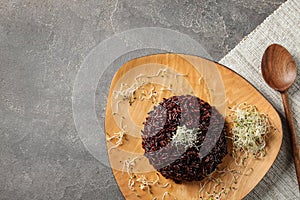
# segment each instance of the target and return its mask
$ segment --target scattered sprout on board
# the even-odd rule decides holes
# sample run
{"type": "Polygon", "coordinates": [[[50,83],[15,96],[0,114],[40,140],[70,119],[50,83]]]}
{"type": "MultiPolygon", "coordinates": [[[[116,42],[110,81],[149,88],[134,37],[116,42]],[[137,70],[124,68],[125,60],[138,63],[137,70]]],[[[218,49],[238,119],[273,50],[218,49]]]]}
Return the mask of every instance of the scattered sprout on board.
{"type": "Polygon", "coordinates": [[[149,194],[153,195],[152,194],[151,187],[155,185],[161,188],[167,188],[170,184],[167,182],[163,184],[160,183],[160,177],[157,172],[156,174],[156,178],[154,179],[147,178],[144,174],[137,174],[133,172],[133,170],[136,164],[136,159],[138,159],[138,157],[134,157],[133,159],[128,159],[124,161],[123,170],[124,171],[125,169],[129,177],[128,182],[128,188],[132,191],[134,191],[137,197],[140,197],[136,189],[136,182],[138,185],[137,189],[138,188],[141,190],[139,191],[143,191],[147,190],[149,194]]]}
{"type": "Polygon", "coordinates": [[[113,149],[114,149],[123,144],[123,139],[126,134],[126,131],[125,130],[121,130],[121,131],[114,133],[114,135],[108,138],[107,141],[111,141],[111,140],[115,139],[117,140],[115,145],[111,147],[110,146],[109,152],[113,149]]]}
{"type": "MultiPolygon", "coordinates": [[[[151,100],[153,104],[157,104],[158,91],[156,91],[156,89],[153,85],[148,93],[145,89],[145,86],[149,84],[151,85],[152,84],[151,79],[153,78],[160,77],[165,78],[163,77],[169,78],[169,76],[168,72],[166,68],[160,68],[157,73],[153,75],[139,74],[139,75],[135,77],[134,82],[133,84],[129,85],[125,83],[121,83],[120,88],[121,89],[113,91],[113,96],[115,100],[120,99],[123,101],[128,101],[128,102],[130,106],[137,100],[143,101],[144,100],[151,100]],[[136,92],[140,87],[142,90],[141,94],[137,97],[136,92]]],[[[175,78],[177,81],[178,77],[188,77],[188,74],[185,74],[175,73],[175,78]]],[[[171,83],[168,88],[163,88],[159,90],[161,91],[173,91],[171,83]]],[[[189,92],[192,94],[193,92],[194,91],[189,92]]]]}
{"type": "MultiPolygon", "coordinates": [[[[150,76],[143,74],[138,75],[135,79],[135,82],[131,85],[126,84],[122,83],[120,89],[113,92],[114,94],[114,98],[116,99],[120,98],[124,101],[126,99],[131,106],[132,104],[137,98],[135,94],[136,90],[140,88],[140,87],[144,87],[146,85],[151,83],[150,81],[146,82],[143,80],[139,80],[142,78],[148,78],[160,77],[158,76],[163,77],[167,76],[167,69],[161,69],[156,73],[158,74],[150,76]]],[[[156,100],[157,94],[157,92],[153,90],[156,88],[152,87],[148,95],[150,96],[146,98],[143,96],[146,96],[145,91],[139,96],[139,100],[147,99],[147,100],[151,99],[153,100],[151,101],[156,100]]]]}
{"type": "Polygon", "coordinates": [[[208,175],[204,180],[200,182],[199,197],[200,200],[220,200],[225,198],[226,200],[226,197],[229,193],[238,189],[236,186],[238,183],[238,179],[242,176],[248,176],[254,171],[251,167],[246,173],[242,173],[240,170],[232,169],[225,167],[225,168],[216,170],[213,174],[208,175]],[[223,181],[223,177],[227,175],[231,177],[231,181],[227,182],[223,181]],[[210,192],[205,190],[206,187],[209,182],[213,190],[210,192]]]}
{"type": "MultiPolygon", "coordinates": [[[[125,131],[125,127],[127,126],[123,126],[123,120],[121,124],[121,130],[119,132],[115,132],[112,134],[114,135],[108,138],[107,137],[107,141],[109,141],[116,140],[116,141],[115,145],[111,146],[108,151],[110,152],[113,149],[115,149],[123,144],[123,140],[126,136],[127,131],[125,131]]],[[[122,121],[124,118],[122,116],[122,121]]]]}

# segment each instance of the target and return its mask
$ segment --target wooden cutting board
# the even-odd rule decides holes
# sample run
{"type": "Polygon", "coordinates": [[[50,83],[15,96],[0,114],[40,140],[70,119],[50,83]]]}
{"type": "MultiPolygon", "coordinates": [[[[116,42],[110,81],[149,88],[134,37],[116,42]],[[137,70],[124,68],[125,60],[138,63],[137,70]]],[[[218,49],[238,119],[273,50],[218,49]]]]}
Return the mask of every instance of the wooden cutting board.
{"type": "MultiPolygon", "coordinates": [[[[222,199],[242,199],[255,187],[268,171],[276,158],[282,142],[282,128],[280,119],[276,111],[268,101],[248,82],[243,78],[231,70],[217,63],[199,57],[179,54],[158,54],[135,59],[123,65],[114,76],[108,97],[105,122],[106,138],[111,138],[115,133],[125,130],[126,134],[121,145],[116,148],[112,148],[116,143],[118,139],[107,140],[107,146],[110,163],[118,186],[126,199],[163,199],[185,199],[198,199],[202,196],[206,196],[214,191],[219,192],[224,186],[227,193],[222,195],[222,199]],[[136,159],[130,169],[140,178],[143,174],[148,180],[157,178],[156,172],[143,155],[143,150],[141,144],[141,136],[142,124],[153,105],[165,98],[181,94],[192,94],[208,102],[219,110],[227,119],[230,107],[245,102],[256,106],[260,112],[267,114],[275,128],[267,138],[266,157],[259,159],[249,158],[246,165],[242,167],[237,166],[229,153],[218,168],[227,170],[220,178],[223,186],[217,186],[216,181],[206,180],[195,182],[177,184],[170,179],[166,179],[158,173],[159,182],[151,187],[151,194],[146,187],[143,191],[136,180],[133,192],[128,186],[129,176],[126,169],[126,161],[136,159]],[[126,91],[130,93],[134,91],[137,99],[127,100],[122,100],[120,91],[126,91]]],[[[213,175],[218,178],[219,173],[213,175]]],[[[228,149],[230,150],[230,143],[228,149]]]]}

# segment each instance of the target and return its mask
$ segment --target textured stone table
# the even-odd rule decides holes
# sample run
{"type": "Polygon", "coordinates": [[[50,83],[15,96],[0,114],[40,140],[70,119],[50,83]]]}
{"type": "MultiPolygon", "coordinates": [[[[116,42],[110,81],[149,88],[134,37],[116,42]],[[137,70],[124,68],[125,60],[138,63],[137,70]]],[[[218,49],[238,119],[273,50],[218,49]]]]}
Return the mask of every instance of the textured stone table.
{"type": "Polygon", "coordinates": [[[141,0],[93,1],[47,1],[43,0],[21,1],[10,1],[0,0],[0,178],[0,199],[123,199],[109,168],[105,167],[86,150],[78,135],[74,124],[72,112],[72,90],[76,74],[85,57],[97,44],[115,34],[129,29],[141,27],[161,27],[179,31],[188,35],[203,45],[214,60],[218,61],[279,6],[285,1],[283,0],[246,0],[170,1],[141,0]]]}

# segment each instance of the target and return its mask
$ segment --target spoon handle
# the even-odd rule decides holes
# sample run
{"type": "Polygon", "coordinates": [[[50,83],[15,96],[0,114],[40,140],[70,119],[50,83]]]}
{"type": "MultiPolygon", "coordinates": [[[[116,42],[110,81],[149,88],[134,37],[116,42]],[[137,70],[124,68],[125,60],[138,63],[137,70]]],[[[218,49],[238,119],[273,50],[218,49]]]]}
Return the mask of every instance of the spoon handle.
{"type": "Polygon", "coordinates": [[[289,103],[288,96],[287,92],[282,92],[281,94],[283,102],[285,113],[287,121],[290,131],[290,136],[292,145],[294,162],[297,176],[299,189],[300,191],[300,149],[296,132],[293,118],[289,103]]]}

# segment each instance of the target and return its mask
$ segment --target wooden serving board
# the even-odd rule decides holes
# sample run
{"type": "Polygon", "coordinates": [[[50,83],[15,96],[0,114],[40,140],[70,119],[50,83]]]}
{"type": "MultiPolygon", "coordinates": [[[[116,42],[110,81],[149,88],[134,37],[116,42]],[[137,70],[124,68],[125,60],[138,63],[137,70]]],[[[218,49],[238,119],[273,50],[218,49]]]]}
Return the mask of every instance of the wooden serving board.
{"type": "MultiPolygon", "coordinates": [[[[226,173],[222,175],[221,179],[225,184],[227,194],[222,196],[222,199],[241,199],[247,195],[259,182],[267,172],[275,160],[280,148],[282,140],[282,128],[280,119],[276,111],[272,106],[252,85],[239,75],[224,66],[208,60],[194,56],[174,54],[158,54],[135,59],[123,65],[115,75],[112,81],[107,103],[105,125],[106,135],[107,139],[123,129],[127,133],[122,142],[123,144],[115,148],[111,147],[116,144],[117,138],[107,142],[107,146],[110,163],[117,183],[121,191],[126,199],[161,199],[165,195],[164,199],[197,199],[205,194],[220,190],[219,186],[215,188],[216,182],[207,180],[196,182],[177,184],[170,179],[166,179],[159,174],[159,184],[151,185],[151,194],[147,189],[141,190],[137,181],[133,187],[134,191],[130,190],[128,186],[129,175],[124,167],[125,160],[131,160],[135,158],[134,166],[130,169],[139,177],[143,175],[149,179],[153,179],[157,178],[155,169],[150,165],[148,161],[143,155],[143,150],[141,144],[141,137],[142,123],[144,122],[148,112],[153,108],[153,104],[160,102],[162,98],[166,98],[180,94],[192,94],[208,102],[219,110],[227,119],[229,111],[227,108],[245,102],[256,106],[259,111],[268,115],[275,129],[267,136],[266,156],[260,159],[249,158],[246,165],[242,167],[236,165],[233,158],[229,154],[224,158],[222,163],[218,168],[238,171],[239,175],[230,173],[226,173]],[[137,98],[132,102],[120,99],[119,91],[124,90],[129,87],[134,90],[137,98]],[[133,87],[137,80],[143,84],[133,87]],[[238,176],[235,184],[233,180],[233,175],[238,176]],[[162,187],[165,183],[169,183],[167,187],[162,187]],[[151,96],[156,91],[155,97],[151,96]],[[250,169],[254,169],[250,174],[250,169]]],[[[230,143],[228,148],[230,152],[230,143]]]]}

